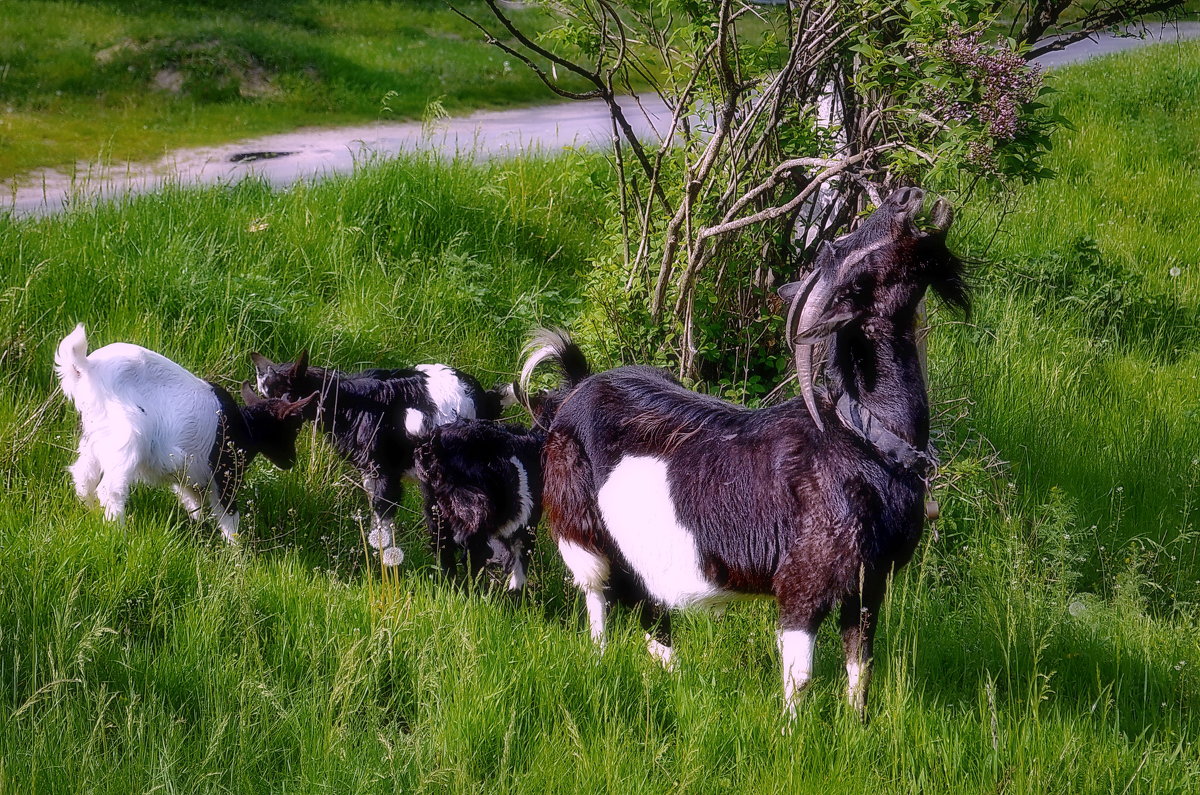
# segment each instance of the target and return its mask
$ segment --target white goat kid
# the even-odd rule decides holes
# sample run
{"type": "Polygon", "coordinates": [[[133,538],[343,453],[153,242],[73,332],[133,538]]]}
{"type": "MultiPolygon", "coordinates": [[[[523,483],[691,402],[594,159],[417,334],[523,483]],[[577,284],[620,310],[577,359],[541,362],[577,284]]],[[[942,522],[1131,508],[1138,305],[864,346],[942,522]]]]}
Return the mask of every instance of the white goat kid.
{"type": "Polygon", "coordinates": [[[239,520],[235,496],[247,463],[260,451],[282,469],[295,463],[295,438],[314,395],[298,401],[262,400],[244,386],[242,394],[248,405],[240,408],[223,388],[205,381],[160,354],[137,345],[122,343],[109,344],[88,355],[85,328],[81,323],[59,344],[54,363],[64,393],[80,412],[82,425],[78,459],[69,467],[78,497],[89,504],[100,503],[108,520],[122,522],[131,486],[137,484],[170,485],[192,518],[200,521],[206,499],[226,541],[236,542],[239,520]]]}

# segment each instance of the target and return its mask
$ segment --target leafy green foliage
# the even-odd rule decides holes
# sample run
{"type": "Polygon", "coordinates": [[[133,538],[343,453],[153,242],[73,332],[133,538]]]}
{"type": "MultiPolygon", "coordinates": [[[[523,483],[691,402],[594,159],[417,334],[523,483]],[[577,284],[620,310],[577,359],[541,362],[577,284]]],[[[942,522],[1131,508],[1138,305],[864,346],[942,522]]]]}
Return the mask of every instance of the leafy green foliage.
{"type": "Polygon", "coordinates": [[[819,243],[842,233],[869,205],[900,184],[938,183],[954,200],[980,186],[1050,177],[1042,162],[1059,119],[1044,103],[1048,95],[1039,72],[1027,66],[1015,43],[989,34],[998,13],[993,3],[916,0],[909,2],[837,2],[752,8],[735,3],[563,1],[546,4],[562,13],[562,22],[542,36],[578,69],[589,73],[597,96],[646,81],[678,119],[668,150],[648,150],[635,140],[626,140],[619,164],[621,193],[613,203],[622,225],[607,232],[620,258],[600,264],[590,296],[603,315],[598,324],[623,329],[621,343],[634,346],[618,355],[671,365],[683,377],[720,386],[721,393],[758,400],[782,373],[784,357],[768,342],[776,310],[770,289],[801,271],[819,243]],[[823,200],[836,193],[840,205],[823,200]]]}

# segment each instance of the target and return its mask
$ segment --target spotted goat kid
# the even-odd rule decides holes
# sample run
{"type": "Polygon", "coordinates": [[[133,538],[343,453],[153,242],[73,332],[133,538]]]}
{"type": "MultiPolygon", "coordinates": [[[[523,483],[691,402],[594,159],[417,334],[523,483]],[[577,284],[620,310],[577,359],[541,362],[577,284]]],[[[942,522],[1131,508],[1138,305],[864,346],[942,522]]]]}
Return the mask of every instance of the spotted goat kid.
{"type": "Polygon", "coordinates": [[[446,575],[456,575],[461,562],[473,580],[488,563],[498,567],[507,577],[510,592],[524,589],[542,503],[541,449],[546,435],[540,430],[486,420],[462,419],[436,428],[429,439],[416,452],[417,475],[423,492],[426,522],[439,564],[446,575]]]}
{"type": "Polygon", "coordinates": [[[426,521],[442,571],[454,575],[462,562],[473,579],[488,563],[497,566],[507,577],[510,592],[523,589],[542,508],[542,475],[541,460],[546,428],[569,391],[591,372],[582,352],[563,331],[542,331],[531,341],[522,377],[513,387],[513,397],[528,410],[536,425],[530,429],[511,423],[464,419],[437,427],[416,453],[417,473],[425,499],[426,521]],[[558,388],[530,394],[525,388],[534,370],[545,359],[558,365],[562,383],[558,388]]]}
{"type": "Polygon", "coordinates": [[[374,369],[348,374],[332,368],[309,367],[307,351],[302,353],[294,362],[276,363],[257,353],[250,354],[257,374],[257,387],[265,397],[291,399],[318,392],[317,423],[338,453],[359,471],[372,511],[371,545],[382,551],[384,565],[398,565],[404,557],[399,546],[394,545],[394,517],[401,503],[405,480],[417,479],[414,452],[437,426],[463,418],[494,419],[514,399],[509,385],[486,392],[472,376],[441,364],[419,365],[410,369],[374,369]]]}
{"type": "Polygon", "coordinates": [[[918,306],[929,287],[964,310],[969,302],[960,263],[945,247],[945,234],[953,215],[944,200],[932,204],[930,232],[917,222],[925,194],[910,187],[893,193],[857,230],[822,248],[810,275],[779,290],[788,305],[787,333],[795,352],[802,396],[777,406],[753,411],[687,390],[657,368],[623,367],[587,377],[567,396],[552,421],[544,452],[544,505],[551,532],[566,565],[584,596],[593,639],[603,642],[607,602],[626,603],[640,612],[651,653],[671,664],[669,610],[767,595],[777,600],[785,705],[791,715],[812,673],[818,625],[838,605],[851,704],[865,715],[873,638],[889,572],[910,560],[923,528],[926,479],[932,465],[929,438],[930,412],[913,326],[918,306]],[[814,349],[827,350],[828,390],[815,388],[814,349]]]}
{"type": "Polygon", "coordinates": [[[77,495],[87,503],[99,502],[108,520],[122,521],[130,489],[134,484],[170,485],[193,519],[201,520],[206,500],[226,541],[237,541],[239,521],[236,494],[247,464],[260,452],[279,468],[289,469],[296,461],[295,441],[302,423],[315,412],[315,393],[296,401],[259,399],[247,382],[241,391],[247,405],[241,408],[222,387],[201,379],[160,354],[137,345],[116,342],[87,354],[87,337],[82,323],[60,343],[54,361],[62,390],[80,412],[82,428],[78,458],[70,468],[77,495]]]}

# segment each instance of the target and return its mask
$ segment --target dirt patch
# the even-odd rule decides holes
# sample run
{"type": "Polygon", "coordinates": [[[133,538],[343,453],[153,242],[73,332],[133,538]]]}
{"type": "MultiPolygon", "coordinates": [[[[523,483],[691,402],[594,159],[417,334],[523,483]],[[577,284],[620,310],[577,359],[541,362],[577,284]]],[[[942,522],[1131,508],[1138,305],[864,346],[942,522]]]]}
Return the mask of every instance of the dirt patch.
{"type": "Polygon", "coordinates": [[[124,39],[96,52],[94,58],[99,66],[138,75],[155,91],[176,96],[189,96],[201,101],[226,101],[239,98],[249,100],[269,99],[282,95],[276,76],[254,53],[236,44],[217,38],[187,41],[174,39],[155,38],[142,41],[124,39]]]}
{"type": "Polygon", "coordinates": [[[176,69],[167,68],[159,70],[154,76],[152,82],[155,89],[178,95],[182,92],[185,79],[184,74],[176,69]]]}
{"type": "Polygon", "coordinates": [[[247,99],[254,99],[273,98],[282,95],[282,89],[272,81],[271,76],[265,69],[257,65],[252,65],[244,71],[240,78],[238,88],[240,96],[247,99]]]}
{"type": "Polygon", "coordinates": [[[150,45],[144,42],[138,42],[131,39],[125,39],[94,53],[94,59],[97,64],[104,66],[131,55],[145,51],[150,45]]]}

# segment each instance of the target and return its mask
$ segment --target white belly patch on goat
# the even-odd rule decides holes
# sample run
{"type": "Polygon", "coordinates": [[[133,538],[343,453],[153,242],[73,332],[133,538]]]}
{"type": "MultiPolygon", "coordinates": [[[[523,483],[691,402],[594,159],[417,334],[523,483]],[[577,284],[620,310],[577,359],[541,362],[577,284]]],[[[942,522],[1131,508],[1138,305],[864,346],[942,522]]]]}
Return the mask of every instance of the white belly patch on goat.
{"type": "Polygon", "coordinates": [[[679,523],[670,492],[666,462],[647,456],[627,456],[619,462],[597,493],[599,508],[609,533],[625,558],[642,580],[651,596],[665,606],[676,607],[726,601],[735,595],[722,591],[703,575],[694,535],[679,523]]]}
{"type": "Polygon", "coordinates": [[[434,411],[425,430],[429,433],[433,427],[452,422],[460,418],[475,418],[474,403],[467,394],[461,379],[451,368],[440,364],[417,365],[415,369],[425,374],[429,396],[434,405],[434,411]]]}

